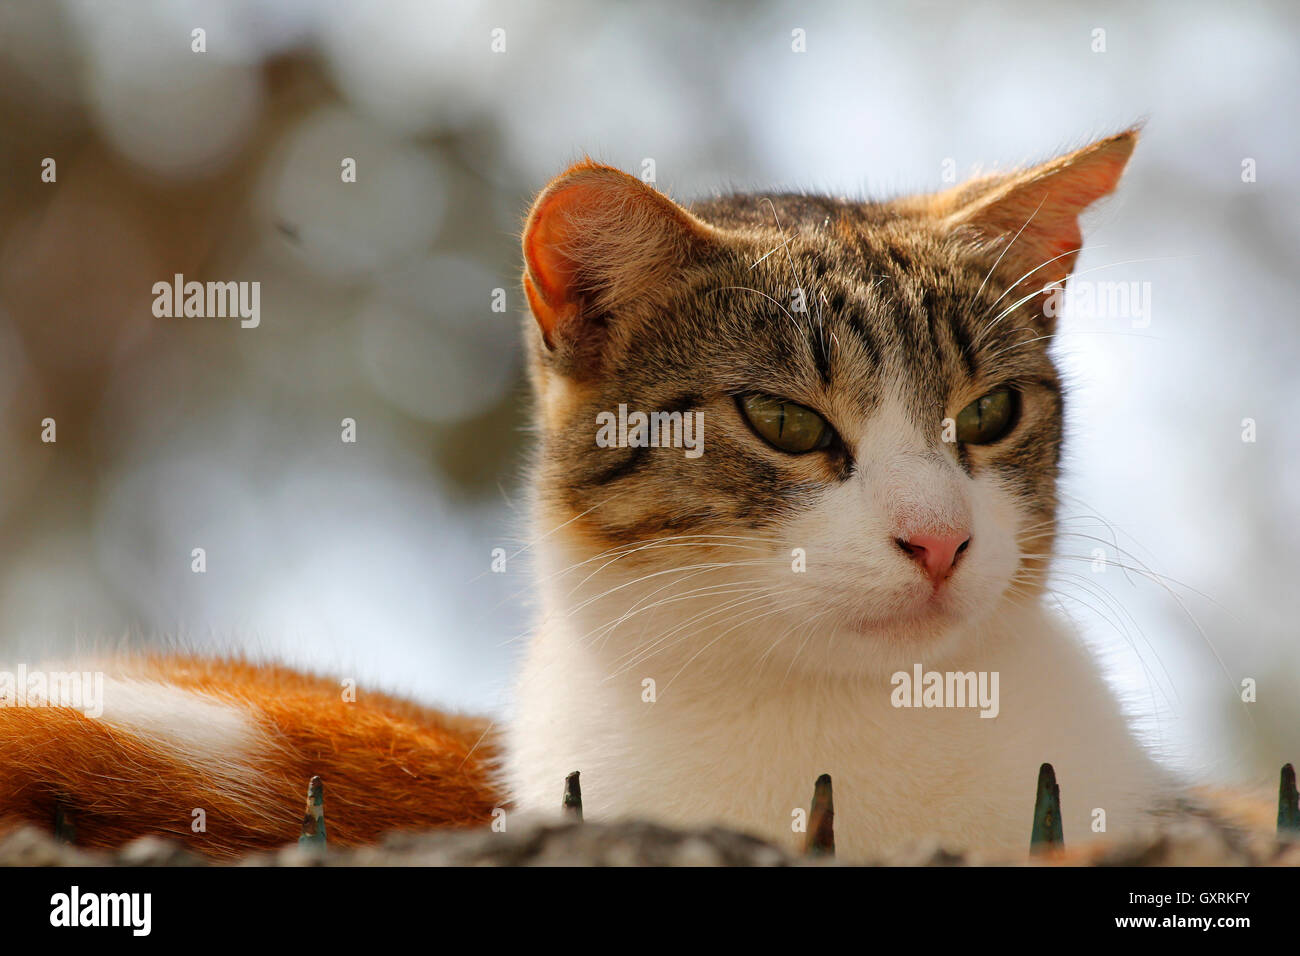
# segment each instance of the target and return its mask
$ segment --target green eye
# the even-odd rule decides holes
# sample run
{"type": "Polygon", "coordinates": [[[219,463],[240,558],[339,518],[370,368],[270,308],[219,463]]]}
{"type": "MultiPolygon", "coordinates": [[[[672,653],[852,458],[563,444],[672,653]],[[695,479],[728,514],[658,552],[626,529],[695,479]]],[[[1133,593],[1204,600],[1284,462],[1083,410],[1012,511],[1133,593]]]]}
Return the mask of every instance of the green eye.
{"type": "Polygon", "coordinates": [[[956,420],[956,438],[958,442],[977,445],[990,444],[1005,436],[1014,427],[1018,405],[1018,394],[1010,389],[998,389],[971,403],[958,414],[956,420]]]}
{"type": "Polygon", "coordinates": [[[793,402],[762,394],[751,394],[738,397],[738,403],[742,413],[758,435],[777,449],[793,454],[800,454],[828,447],[836,435],[824,418],[806,407],[793,402]]]}

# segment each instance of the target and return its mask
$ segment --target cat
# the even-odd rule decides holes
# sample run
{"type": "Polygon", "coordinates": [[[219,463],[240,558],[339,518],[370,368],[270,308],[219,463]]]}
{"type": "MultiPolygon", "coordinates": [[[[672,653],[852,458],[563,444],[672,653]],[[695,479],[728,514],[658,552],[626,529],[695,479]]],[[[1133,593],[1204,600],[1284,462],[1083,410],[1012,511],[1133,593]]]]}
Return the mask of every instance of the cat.
{"type": "Polygon", "coordinates": [[[529,484],[540,618],[522,661],[511,718],[500,735],[488,725],[368,693],[346,702],[335,683],[283,670],[185,657],[116,661],[100,719],[51,708],[0,709],[0,818],[50,824],[57,811],[76,821],[79,841],[104,847],[145,831],[171,834],[218,858],[287,841],[294,833],[308,776],[326,777],[331,839],[355,845],[389,828],[485,824],[503,809],[558,814],[565,775],[580,770],[587,818],[645,817],[676,824],[727,824],[799,850],[815,778],[833,777],[837,851],[861,859],[923,837],[1003,855],[1027,850],[1039,764],[1052,762],[1061,785],[1066,839],[1134,832],[1183,788],[1134,738],[1097,665],[1043,598],[1055,534],[1064,393],[1049,351],[1054,323],[1043,302],[1068,279],[1082,244],[1079,214],[1114,190],[1139,136],[1131,129],[1028,169],[981,177],[937,194],[872,203],[792,193],[735,195],[682,206],[635,177],[588,159],[555,178],[534,201],[523,231],[525,332],[538,438],[529,484]],[[207,807],[205,833],[191,826],[194,809],[207,807]]]}
{"type": "Polygon", "coordinates": [[[1096,664],[1042,598],[1053,543],[1063,428],[1062,383],[1049,353],[1054,323],[1044,301],[1067,280],[1081,247],[1080,213],[1115,188],[1139,135],[1132,129],[1026,170],[983,177],[934,195],[868,203],[791,193],[728,196],[682,207],[634,177],[592,162],[579,163],[550,184],[533,205],[524,231],[525,290],[538,327],[527,336],[540,439],[531,483],[542,614],[517,682],[517,716],[504,735],[506,787],[521,810],[554,808],[557,781],[580,770],[585,812],[591,817],[645,816],[677,823],[724,822],[796,849],[815,778],[832,775],[837,848],[858,859],[923,836],[1003,854],[1026,849],[1039,764],[1052,762],[1064,793],[1063,828],[1073,837],[1134,832],[1179,791],[1179,782],[1135,741],[1096,664]],[[616,448],[592,443],[598,415],[617,409],[622,416],[702,412],[705,451],[695,459],[638,435],[616,448]],[[991,678],[1000,698],[996,717],[965,707],[915,707],[920,689],[903,686],[920,670],[991,678]]]}

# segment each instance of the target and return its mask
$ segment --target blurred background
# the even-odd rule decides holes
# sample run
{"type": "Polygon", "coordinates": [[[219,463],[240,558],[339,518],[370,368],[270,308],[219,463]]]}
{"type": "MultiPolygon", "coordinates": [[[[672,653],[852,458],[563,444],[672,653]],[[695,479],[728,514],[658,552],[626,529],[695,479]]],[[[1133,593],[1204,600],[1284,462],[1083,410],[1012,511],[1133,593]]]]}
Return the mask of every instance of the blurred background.
{"type": "Polygon", "coordinates": [[[1098,281],[1150,283],[1150,320],[1066,313],[1056,349],[1073,385],[1065,525],[1058,599],[1105,655],[1115,682],[1138,706],[1158,704],[1160,739],[1176,762],[1225,778],[1273,779],[1282,760],[1300,760],[1300,654],[1295,617],[1300,566],[1300,317],[1296,310],[1300,213],[1300,12],[1294,4],[1098,3],[1067,13],[1036,2],[904,3],[312,2],[308,0],[8,0],[0,6],[0,658],[29,661],[86,648],[184,645],[277,657],[455,706],[500,713],[530,613],[526,554],[491,572],[493,548],[513,556],[529,537],[519,505],[527,433],[519,344],[518,228],[532,192],[584,153],[640,174],[652,159],[658,186],[681,200],[722,190],[780,186],[876,197],[941,188],[978,168],[1043,159],[1145,118],[1147,130],[1119,195],[1089,219],[1079,271],[1098,281]],[[260,281],[261,325],[216,318],[155,318],[152,285],[181,272],[187,280],[260,281]],[[1257,681],[1257,703],[1240,702],[1242,679],[1257,681]],[[356,443],[340,440],[342,419],[356,419],[356,443]],[[206,573],[192,572],[193,548],[206,550],[206,573]],[[341,181],[343,159],[356,160],[356,183],[341,181]],[[55,419],[57,442],[42,442],[43,419],[55,419]]]}

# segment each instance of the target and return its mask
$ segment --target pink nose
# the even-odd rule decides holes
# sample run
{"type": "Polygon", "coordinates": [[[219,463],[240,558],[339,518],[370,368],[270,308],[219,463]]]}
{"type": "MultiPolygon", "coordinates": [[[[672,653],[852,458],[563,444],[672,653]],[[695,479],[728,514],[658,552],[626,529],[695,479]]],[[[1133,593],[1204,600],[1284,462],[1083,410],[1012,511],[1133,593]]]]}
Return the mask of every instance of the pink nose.
{"type": "Polygon", "coordinates": [[[894,539],[899,547],[921,566],[937,588],[950,576],[960,555],[968,548],[971,538],[967,532],[936,534],[914,534],[906,540],[899,538],[894,539]]]}

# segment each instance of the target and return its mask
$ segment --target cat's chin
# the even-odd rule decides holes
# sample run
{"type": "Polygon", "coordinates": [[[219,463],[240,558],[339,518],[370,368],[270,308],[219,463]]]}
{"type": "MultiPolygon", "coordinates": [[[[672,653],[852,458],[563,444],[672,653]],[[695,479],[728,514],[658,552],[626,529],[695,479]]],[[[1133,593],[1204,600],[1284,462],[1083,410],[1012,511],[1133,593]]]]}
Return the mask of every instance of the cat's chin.
{"type": "Polygon", "coordinates": [[[897,644],[910,644],[939,639],[983,616],[947,588],[934,594],[927,589],[917,591],[904,606],[885,614],[875,613],[849,614],[846,629],[870,638],[897,644]]]}
{"type": "Polygon", "coordinates": [[[989,619],[986,615],[977,619],[933,608],[883,618],[869,617],[844,617],[831,633],[822,634],[816,644],[810,642],[790,659],[780,660],[781,673],[798,672],[817,678],[828,676],[885,681],[900,670],[910,672],[915,664],[943,668],[946,663],[964,658],[971,647],[978,645],[989,619]]]}
{"type": "Polygon", "coordinates": [[[856,641],[866,657],[876,662],[887,661],[890,668],[901,661],[938,661],[960,650],[993,617],[997,604],[976,608],[951,596],[941,595],[888,615],[871,615],[849,616],[842,625],[843,631],[856,641]]]}
{"type": "Polygon", "coordinates": [[[849,621],[847,631],[873,645],[905,650],[910,653],[933,652],[959,641],[962,634],[970,630],[970,620],[939,607],[927,607],[884,618],[861,618],[849,621]]]}
{"type": "Polygon", "coordinates": [[[945,609],[937,606],[926,605],[920,608],[885,617],[860,617],[849,621],[849,630],[873,638],[886,640],[894,643],[922,641],[942,636],[950,631],[960,623],[958,618],[945,609]]]}

